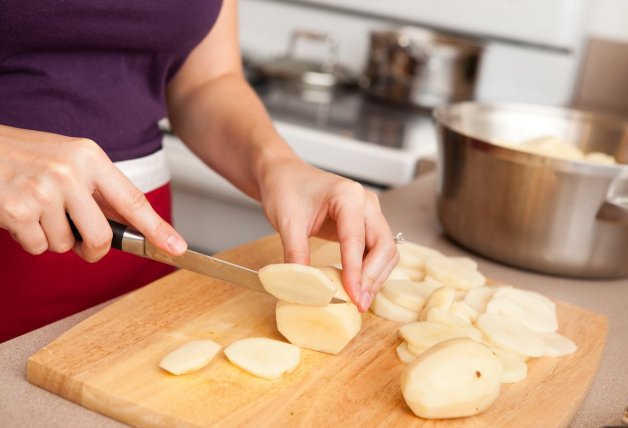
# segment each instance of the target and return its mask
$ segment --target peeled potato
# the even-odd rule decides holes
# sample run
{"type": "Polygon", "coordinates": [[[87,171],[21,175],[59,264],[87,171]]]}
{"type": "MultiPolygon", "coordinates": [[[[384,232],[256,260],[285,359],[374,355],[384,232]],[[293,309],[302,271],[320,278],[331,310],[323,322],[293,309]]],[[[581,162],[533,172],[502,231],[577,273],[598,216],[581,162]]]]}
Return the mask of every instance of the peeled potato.
{"type": "Polygon", "coordinates": [[[308,306],[279,301],[276,307],[276,318],[278,331],[290,342],[304,348],[332,354],[338,354],[361,329],[361,316],[357,308],[351,303],[330,304],[322,307],[308,306]]]}
{"type": "Polygon", "coordinates": [[[576,344],[570,339],[557,333],[544,333],[540,335],[545,344],[545,356],[554,357],[563,356],[568,355],[574,353],[577,349],[576,344]]]}
{"type": "Polygon", "coordinates": [[[500,287],[496,291],[487,307],[487,313],[490,305],[496,306],[493,302],[497,299],[503,302],[498,305],[506,305],[507,309],[502,307],[497,310],[492,310],[517,321],[533,331],[539,333],[548,333],[558,331],[558,322],[555,303],[539,293],[510,287],[500,287]]]}
{"type": "Polygon", "coordinates": [[[525,141],[517,147],[521,150],[526,151],[540,155],[572,160],[579,160],[583,159],[583,152],[576,146],[563,141],[556,137],[552,136],[544,136],[525,141]]]}
{"type": "Polygon", "coordinates": [[[416,322],[403,325],[399,330],[400,335],[408,344],[409,350],[418,355],[433,346],[448,339],[463,337],[469,338],[469,331],[450,325],[432,322],[416,322]]]}
{"type": "Polygon", "coordinates": [[[425,275],[423,271],[423,270],[401,267],[397,266],[399,267],[394,268],[397,269],[406,274],[408,278],[406,279],[409,279],[413,281],[421,281],[424,279],[425,275]]]}
{"type": "Polygon", "coordinates": [[[521,324],[511,319],[501,315],[485,313],[479,316],[476,325],[478,329],[482,332],[484,338],[492,345],[498,348],[510,351],[528,357],[542,357],[545,351],[545,344],[539,335],[521,324]]]}
{"type": "Polygon", "coordinates": [[[429,275],[425,275],[425,276],[422,281],[425,285],[429,286],[434,290],[441,287],[445,286],[446,285],[442,283],[429,275]]]}
{"type": "Polygon", "coordinates": [[[465,267],[470,269],[477,270],[478,268],[478,263],[474,260],[468,257],[449,257],[449,259],[465,267]]]}
{"type": "Polygon", "coordinates": [[[471,308],[463,301],[454,301],[449,311],[449,312],[463,320],[469,324],[474,323],[478,316],[476,312],[471,308]]]}
{"type": "Polygon", "coordinates": [[[394,268],[393,268],[387,280],[410,280],[411,276],[408,271],[404,268],[398,266],[394,268]]]}
{"type": "Polygon", "coordinates": [[[615,164],[617,163],[616,159],[612,156],[605,153],[599,152],[591,152],[584,155],[586,156],[583,158],[588,162],[603,164],[615,164]]]}
{"type": "Polygon", "coordinates": [[[407,241],[398,244],[397,247],[400,257],[398,265],[404,267],[422,271],[425,265],[425,261],[429,258],[436,257],[446,257],[438,251],[428,247],[407,241]]]}
{"type": "Polygon", "coordinates": [[[448,311],[453,303],[455,298],[455,288],[447,286],[443,286],[434,290],[426,302],[424,306],[419,314],[419,321],[425,321],[430,310],[435,307],[448,311]]]}
{"type": "Polygon", "coordinates": [[[465,290],[480,287],[485,284],[486,279],[481,273],[477,271],[445,257],[434,257],[426,260],[425,265],[425,270],[426,274],[436,279],[445,285],[454,287],[458,289],[465,290]]]}
{"type": "Polygon", "coordinates": [[[378,292],[375,296],[370,309],[376,315],[394,322],[408,323],[413,322],[418,320],[418,313],[400,305],[394,303],[381,292],[378,292]]]}
{"type": "Polygon", "coordinates": [[[411,351],[410,350],[408,346],[408,343],[404,341],[396,348],[396,352],[400,360],[401,361],[405,364],[407,364],[413,361],[413,360],[418,356],[411,351]]]}
{"type": "Polygon", "coordinates": [[[482,333],[470,324],[467,323],[458,317],[440,308],[434,307],[428,313],[426,321],[436,323],[452,326],[464,333],[465,336],[479,342],[482,340],[482,333]]]}
{"type": "Polygon", "coordinates": [[[276,379],[291,371],[299,364],[300,358],[300,351],[299,347],[283,342],[267,338],[247,338],[235,342],[225,348],[224,352],[229,361],[233,364],[247,372],[258,377],[269,379],[276,379]]]}
{"type": "Polygon", "coordinates": [[[496,399],[500,390],[502,374],[502,366],[496,355],[485,346],[467,338],[457,338],[442,342],[430,348],[406,367],[401,378],[402,393],[407,404],[417,416],[427,419],[440,419],[470,416],[480,413],[491,405],[496,399]]]}
{"type": "Polygon", "coordinates": [[[520,356],[512,352],[496,348],[491,349],[499,359],[502,364],[502,383],[514,383],[523,380],[527,375],[528,367],[524,359],[520,356]]]}
{"type": "Polygon", "coordinates": [[[163,369],[175,375],[180,375],[190,373],[199,370],[210,362],[221,349],[221,345],[211,340],[194,340],[186,343],[168,354],[161,359],[159,366],[163,369]]]}
{"type": "Polygon", "coordinates": [[[423,307],[432,292],[432,288],[422,283],[408,280],[392,280],[388,279],[380,292],[392,302],[396,304],[418,313],[423,307]]]}
{"type": "Polygon", "coordinates": [[[262,267],[258,272],[259,278],[267,292],[281,300],[305,305],[318,306],[328,305],[338,288],[319,268],[293,263],[281,263],[279,264],[273,264],[262,267]]]}
{"type": "Polygon", "coordinates": [[[488,302],[496,291],[495,287],[484,286],[468,290],[463,300],[468,306],[474,310],[477,315],[480,315],[486,312],[486,307],[488,302]]]}
{"type": "MultiPolygon", "coordinates": [[[[329,304],[325,306],[310,306],[278,301],[276,308],[276,321],[279,332],[290,342],[303,348],[333,354],[339,353],[355,336],[361,330],[362,320],[360,312],[354,304],[349,302],[349,298],[341,285],[337,288],[335,296],[347,301],[348,303],[329,304]]],[[[332,267],[320,269],[333,283],[340,284],[341,270],[332,267]]]]}

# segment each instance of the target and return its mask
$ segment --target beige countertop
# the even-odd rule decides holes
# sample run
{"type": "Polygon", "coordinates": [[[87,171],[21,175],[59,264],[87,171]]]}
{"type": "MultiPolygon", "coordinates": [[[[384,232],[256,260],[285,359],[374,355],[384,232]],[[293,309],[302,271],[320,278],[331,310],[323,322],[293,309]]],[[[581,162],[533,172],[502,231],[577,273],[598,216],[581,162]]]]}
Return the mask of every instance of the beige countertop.
{"type": "MultiPolygon", "coordinates": [[[[434,202],[434,174],[426,174],[410,185],[389,191],[381,195],[382,206],[394,232],[403,232],[405,239],[433,247],[450,255],[470,255],[479,262],[479,269],[489,277],[509,282],[517,286],[538,291],[554,298],[580,306],[605,315],[609,318],[609,333],[605,352],[597,375],[586,398],[572,422],[571,427],[595,427],[613,423],[618,424],[624,409],[628,404],[628,279],[605,281],[577,280],[543,275],[505,266],[469,253],[444,237],[435,217],[434,202]]],[[[28,383],[25,378],[25,364],[28,357],[53,340],[62,333],[103,307],[100,305],[7,342],[0,344],[0,424],[4,427],[119,427],[124,425],[88,410],[28,383]]]]}

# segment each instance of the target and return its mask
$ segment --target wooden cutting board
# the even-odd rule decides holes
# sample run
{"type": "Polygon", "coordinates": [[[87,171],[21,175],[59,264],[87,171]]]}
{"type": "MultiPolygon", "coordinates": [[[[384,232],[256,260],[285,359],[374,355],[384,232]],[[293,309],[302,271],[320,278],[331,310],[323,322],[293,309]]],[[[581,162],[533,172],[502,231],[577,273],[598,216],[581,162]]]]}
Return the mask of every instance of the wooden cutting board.
{"type": "MultiPolygon", "coordinates": [[[[554,427],[567,425],[580,405],[596,372],[603,351],[607,329],[606,317],[563,303],[558,303],[560,331],[579,344],[578,352],[570,357],[537,359],[529,362],[529,375],[523,382],[504,386],[496,403],[481,415],[457,420],[425,421],[414,416],[404,402],[400,389],[400,374],[404,367],[395,354],[398,324],[377,317],[369,313],[364,315],[363,330],[337,357],[303,349],[301,362],[297,369],[280,380],[270,381],[254,377],[231,365],[221,353],[200,372],[177,377],[160,370],[157,365],[162,356],[190,339],[209,338],[225,346],[238,339],[255,336],[283,339],[274,326],[274,298],[185,271],[179,271],[127,295],[73,328],[31,357],[27,365],[27,377],[30,382],[100,413],[135,426],[332,427],[410,426],[433,427],[554,427]]],[[[279,238],[273,236],[222,253],[221,257],[255,268],[283,260],[279,238]]],[[[327,264],[336,259],[336,247],[312,240],[312,264],[327,264]]]]}

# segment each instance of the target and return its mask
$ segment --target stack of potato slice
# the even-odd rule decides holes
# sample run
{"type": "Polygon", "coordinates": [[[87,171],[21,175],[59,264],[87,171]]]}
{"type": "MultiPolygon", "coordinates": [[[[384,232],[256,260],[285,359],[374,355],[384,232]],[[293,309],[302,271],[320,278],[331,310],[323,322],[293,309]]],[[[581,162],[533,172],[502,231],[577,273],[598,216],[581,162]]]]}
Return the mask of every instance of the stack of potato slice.
{"type": "Polygon", "coordinates": [[[571,340],[557,333],[558,327],[555,304],[543,295],[505,285],[487,285],[485,277],[477,270],[477,264],[472,259],[449,257],[430,248],[405,241],[398,246],[401,257],[397,267],[376,297],[371,310],[378,316],[404,324],[398,329],[402,341],[396,349],[399,359],[408,365],[402,377],[402,389],[407,403],[418,416],[425,418],[449,418],[473,415],[485,410],[497,397],[500,384],[520,381],[527,376],[527,359],[548,356],[561,356],[575,352],[576,346],[571,340]]]}

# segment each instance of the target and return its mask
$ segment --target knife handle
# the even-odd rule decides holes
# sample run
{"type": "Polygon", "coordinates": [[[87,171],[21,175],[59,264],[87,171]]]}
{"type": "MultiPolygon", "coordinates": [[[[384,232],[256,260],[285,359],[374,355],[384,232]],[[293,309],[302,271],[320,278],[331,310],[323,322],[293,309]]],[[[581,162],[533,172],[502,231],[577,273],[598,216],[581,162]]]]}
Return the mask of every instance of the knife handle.
{"type": "MultiPolygon", "coordinates": [[[[123,245],[122,245],[125,232],[129,227],[123,224],[108,219],[108,222],[112,230],[113,234],[111,243],[111,247],[119,250],[123,250],[123,245]]],[[[83,239],[79,231],[74,223],[67,212],[66,215],[69,225],[74,236],[77,241],[82,242],[83,239]]]]}

